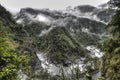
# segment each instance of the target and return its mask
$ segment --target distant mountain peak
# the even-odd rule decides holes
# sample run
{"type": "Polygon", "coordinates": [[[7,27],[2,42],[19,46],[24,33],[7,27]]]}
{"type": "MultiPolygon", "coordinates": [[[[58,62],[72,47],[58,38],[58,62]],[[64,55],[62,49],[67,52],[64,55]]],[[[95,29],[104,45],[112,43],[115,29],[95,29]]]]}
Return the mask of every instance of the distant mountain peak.
{"type": "Polygon", "coordinates": [[[94,9],[96,9],[96,7],[89,5],[81,5],[76,7],[73,9],[77,9],[84,13],[89,12],[93,12],[94,9]]]}

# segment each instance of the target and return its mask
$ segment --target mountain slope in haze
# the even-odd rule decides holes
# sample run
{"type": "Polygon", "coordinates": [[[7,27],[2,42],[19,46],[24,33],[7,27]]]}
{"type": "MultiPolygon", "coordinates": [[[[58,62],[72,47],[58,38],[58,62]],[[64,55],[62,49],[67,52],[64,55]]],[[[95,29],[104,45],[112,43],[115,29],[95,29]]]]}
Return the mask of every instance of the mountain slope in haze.
{"type": "MultiPolygon", "coordinates": [[[[54,64],[56,67],[58,64],[62,64],[64,66],[69,66],[73,64],[74,60],[76,61],[77,59],[86,58],[83,61],[86,67],[84,70],[86,69],[93,70],[93,71],[97,69],[98,71],[99,67],[98,68],[99,64],[100,66],[99,57],[95,55],[101,55],[101,54],[97,48],[96,47],[96,46],[100,40],[106,37],[108,33],[106,32],[105,27],[107,23],[111,17],[115,12],[114,8],[110,10],[106,8],[100,7],[102,8],[99,8],[87,5],[82,5],[84,6],[78,6],[73,9],[68,8],[66,11],[60,11],[45,9],[37,9],[27,8],[21,9],[21,10],[14,18],[18,24],[22,24],[24,29],[31,37],[36,45],[38,50],[37,54],[39,53],[43,53],[45,54],[47,58],[49,63],[54,64]],[[99,58],[94,62],[96,58],[95,57],[99,58]],[[92,66],[90,65],[94,65],[94,67],[92,66]],[[88,66],[88,67],[86,66],[87,64],[88,66]],[[110,15],[109,13],[110,11],[110,15]],[[104,15],[104,19],[103,17],[104,15]]],[[[41,66],[43,65],[42,63],[41,66]]]]}
{"type": "MultiPolygon", "coordinates": [[[[14,17],[14,21],[12,18],[11,14],[10,14],[2,8],[0,10],[0,19],[3,23],[8,31],[14,35],[10,37],[15,41],[15,42],[19,44],[17,50],[19,50],[21,54],[19,55],[27,55],[29,58],[28,62],[30,63],[26,64],[31,67],[31,71],[29,75],[28,73],[28,78],[35,77],[41,77],[37,79],[42,79],[49,80],[48,78],[52,76],[52,77],[58,75],[57,79],[61,77],[61,74],[58,74],[59,70],[62,69],[58,66],[63,66],[63,71],[68,70],[69,74],[73,73],[69,70],[73,70],[77,68],[81,72],[79,73],[85,75],[83,74],[87,71],[92,74],[92,72],[97,72],[99,75],[97,78],[100,76],[99,69],[101,68],[101,58],[103,54],[96,46],[97,46],[99,41],[107,36],[109,33],[106,32],[105,27],[106,25],[109,21],[111,17],[115,12],[115,10],[114,9],[110,9],[104,8],[103,7],[99,8],[87,5],[82,5],[84,6],[78,6],[72,9],[70,8],[64,11],[60,11],[45,9],[37,9],[27,8],[21,9],[21,11],[15,16],[14,17]],[[5,16],[7,15],[8,17],[5,16]],[[44,73],[42,74],[39,73],[44,73]]],[[[72,77],[69,75],[67,74],[67,77],[72,77]]]]}
{"type": "MultiPolygon", "coordinates": [[[[84,36],[88,36],[92,43],[96,42],[93,37],[95,36],[98,40],[99,39],[96,35],[96,34],[99,35],[104,35],[105,29],[105,25],[107,25],[101,22],[102,21],[97,21],[86,17],[86,15],[81,16],[77,16],[71,13],[66,13],[59,11],[55,11],[40,9],[42,10],[37,10],[30,8],[25,8],[27,9],[23,8],[25,9],[21,9],[20,13],[18,13],[15,17],[16,21],[19,23],[23,23],[25,27],[25,31],[26,29],[31,35],[31,32],[34,36],[39,35],[43,32],[48,30],[50,27],[55,25],[56,26],[63,26],[68,28],[67,30],[69,31],[71,35],[75,35],[78,40],[85,44],[88,41],[82,42],[85,40],[81,40],[86,37],[83,37],[82,39],[77,35],[82,35],[83,32],[86,35],[84,36]],[[34,30],[36,31],[33,31],[34,30]]],[[[77,12],[81,14],[83,13],[77,12]]],[[[92,18],[92,15],[88,15],[91,16],[92,18]]],[[[102,37],[104,36],[99,36],[102,37]]],[[[79,11],[78,9],[77,11],[79,11]]],[[[86,9],[86,6],[85,7],[86,9]]],[[[113,13],[114,15],[114,12],[113,13]]]]}
{"type": "Polygon", "coordinates": [[[50,33],[43,35],[45,36],[40,37],[39,41],[40,51],[45,52],[43,53],[48,53],[48,56],[53,63],[55,62],[58,63],[64,63],[68,61],[70,62],[76,59],[80,57],[85,57],[85,56],[87,52],[87,50],[86,50],[83,48],[82,48],[80,44],[72,38],[65,28],[66,27],[57,27],[55,28],[49,32],[50,33]],[[73,60],[72,59],[73,57],[73,60]]]}
{"type": "Polygon", "coordinates": [[[42,21],[40,22],[49,21],[47,22],[51,21],[50,22],[55,20],[62,19],[68,16],[73,16],[87,18],[99,21],[106,22],[104,23],[109,22],[110,19],[113,14],[114,16],[115,10],[116,9],[110,9],[102,7],[98,7],[98,8],[93,6],[87,5],[83,5],[81,6],[77,6],[73,8],[68,8],[65,10],[60,10],[62,11],[57,10],[41,9],[40,9],[24,8],[20,10],[20,11],[15,17],[15,18],[18,22],[27,21],[27,22],[34,21],[42,21]]]}

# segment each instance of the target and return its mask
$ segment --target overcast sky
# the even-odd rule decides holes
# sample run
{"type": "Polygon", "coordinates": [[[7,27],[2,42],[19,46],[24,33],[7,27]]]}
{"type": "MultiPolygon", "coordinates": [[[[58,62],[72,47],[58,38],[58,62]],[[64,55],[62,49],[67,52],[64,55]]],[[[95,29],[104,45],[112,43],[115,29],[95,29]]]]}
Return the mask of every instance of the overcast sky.
{"type": "Polygon", "coordinates": [[[18,10],[16,11],[20,10],[20,8],[28,7],[37,8],[43,8],[58,9],[64,9],[68,6],[73,6],[71,7],[79,5],[88,4],[96,6],[100,4],[105,3],[110,0],[0,0],[0,3],[7,8],[13,10],[18,10]]]}

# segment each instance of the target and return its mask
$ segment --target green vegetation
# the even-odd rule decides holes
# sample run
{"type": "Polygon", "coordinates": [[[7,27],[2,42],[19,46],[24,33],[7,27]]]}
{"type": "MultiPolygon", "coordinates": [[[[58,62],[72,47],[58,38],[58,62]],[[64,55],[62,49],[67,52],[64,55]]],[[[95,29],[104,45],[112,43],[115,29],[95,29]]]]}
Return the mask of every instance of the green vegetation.
{"type": "Polygon", "coordinates": [[[101,35],[102,34],[105,32],[105,27],[106,25],[100,22],[98,22],[85,18],[77,18],[77,19],[77,22],[72,21],[75,19],[76,19],[76,18],[73,17],[73,18],[69,20],[69,24],[66,25],[66,29],[68,30],[70,34],[74,34],[73,35],[72,37],[83,45],[97,45],[97,44],[100,39],[99,34],[101,35]],[[85,28],[86,32],[82,31],[82,28],[84,30],[85,28]]]}
{"type": "Polygon", "coordinates": [[[14,20],[13,20],[11,15],[5,8],[0,5],[0,80],[17,80],[18,78],[18,71],[21,70],[26,73],[28,72],[29,68],[27,62],[28,64],[28,57],[22,54],[21,50],[22,51],[23,50],[18,49],[18,48],[20,44],[16,42],[19,42],[14,40],[16,39],[14,39],[16,35],[16,33],[20,32],[22,30],[17,30],[17,25],[14,20]]]}
{"type": "MultiPolygon", "coordinates": [[[[73,73],[68,76],[67,77],[65,73],[63,67],[60,67],[61,71],[60,70],[61,75],[59,76],[60,75],[53,76],[46,71],[48,70],[44,70],[37,74],[34,74],[36,69],[35,67],[41,66],[36,64],[39,60],[36,54],[36,52],[40,51],[46,53],[51,63],[55,64],[59,64],[63,66],[67,66],[72,63],[74,63],[74,60],[82,57],[84,58],[85,57],[86,59],[84,63],[86,63],[90,61],[94,63],[94,69],[91,68],[91,66],[86,66],[87,72],[90,73],[99,70],[100,62],[98,58],[94,58],[94,59],[88,56],[87,56],[88,51],[83,47],[80,45],[97,45],[97,42],[101,39],[97,36],[105,31],[104,28],[105,25],[101,23],[95,23],[88,19],[85,19],[77,20],[81,22],[74,23],[72,20],[66,27],[56,27],[49,32],[49,33],[44,35],[44,36],[39,37],[38,35],[42,32],[40,31],[50,28],[50,26],[46,25],[43,23],[38,23],[38,22],[30,24],[26,24],[24,27],[21,25],[16,24],[12,17],[10,13],[0,5],[0,80],[19,80],[18,77],[18,71],[22,71],[30,76],[31,79],[36,79],[49,80],[78,80],[85,75],[81,73],[78,67],[70,71],[73,73]],[[86,32],[82,32],[81,28],[85,28],[84,27],[89,29],[90,30],[90,34],[86,32]],[[69,35],[72,31],[68,30],[73,27],[73,34],[76,34],[73,36],[69,35]],[[28,74],[29,70],[30,66],[32,71],[28,74]]],[[[102,77],[97,80],[119,80],[120,78],[120,10],[117,10],[111,21],[108,25],[107,28],[108,30],[111,34],[109,38],[105,40],[102,46],[102,49],[105,53],[103,60],[102,77]]],[[[91,76],[88,74],[86,74],[85,79],[86,80],[92,80],[91,76]]],[[[119,2],[118,4],[114,4],[114,6],[119,7],[120,7],[119,2]]],[[[103,13],[102,11],[100,15],[104,15],[104,11],[103,13]]]]}
{"type": "Polygon", "coordinates": [[[42,31],[43,30],[49,29],[51,27],[41,22],[35,22],[30,24],[25,24],[25,25],[24,29],[28,32],[26,33],[29,33],[29,35],[34,37],[37,36],[37,38],[42,31]]]}
{"type": "MultiPolygon", "coordinates": [[[[116,12],[116,13],[112,18],[112,19],[108,25],[107,27],[108,31],[112,34],[111,35],[108,39],[104,41],[104,43],[102,47],[104,52],[105,52],[105,54],[103,58],[104,63],[103,61],[102,75],[105,77],[106,80],[119,80],[120,78],[120,12],[119,8],[116,12]]],[[[119,3],[117,4],[118,3],[114,3],[112,4],[118,7],[118,8],[120,7],[119,3]]]]}
{"type": "Polygon", "coordinates": [[[67,60],[74,60],[76,57],[76,59],[80,57],[81,56],[85,56],[85,55],[87,51],[88,50],[86,50],[83,48],[81,46],[77,41],[72,38],[64,27],[56,27],[58,28],[54,28],[53,31],[52,29],[50,33],[45,35],[41,37],[40,37],[39,41],[39,45],[37,46],[40,46],[40,50],[43,52],[48,53],[48,55],[50,59],[50,60],[54,62],[55,61],[58,63],[63,63],[67,60]]]}
{"type": "Polygon", "coordinates": [[[12,39],[13,38],[10,38],[8,33],[7,32],[5,28],[2,24],[2,22],[0,22],[0,79],[3,80],[16,80],[17,78],[17,72],[20,70],[25,70],[28,68],[25,68],[25,66],[27,62],[26,56],[22,57],[24,56],[18,56],[19,53],[18,52],[16,48],[18,47],[18,44],[15,43],[12,39]],[[24,65],[24,69],[23,67],[24,65]]]}
{"type": "Polygon", "coordinates": [[[77,38],[79,42],[80,42],[85,45],[97,45],[99,40],[101,39],[96,35],[93,35],[83,32],[79,34],[78,34],[77,38]]]}

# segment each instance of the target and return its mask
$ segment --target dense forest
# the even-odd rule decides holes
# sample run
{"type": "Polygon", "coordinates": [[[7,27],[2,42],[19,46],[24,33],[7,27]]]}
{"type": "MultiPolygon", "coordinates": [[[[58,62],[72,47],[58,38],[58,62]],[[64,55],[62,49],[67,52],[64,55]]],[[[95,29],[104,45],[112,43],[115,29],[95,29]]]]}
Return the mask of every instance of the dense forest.
{"type": "MultiPolygon", "coordinates": [[[[98,23],[94,22],[94,20],[88,23],[92,26],[98,26],[96,24],[101,24],[99,25],[99,29],[95,28],[93,30],[90,26],[91,32],[95,32],[96,34],[87,34],[84,32],[77,33],[77,32],[74,33],[79,35],[77,36],[72,36],[72,38],[70,34],[70,30],[66,30],[66,28],[64,27],[52,27],[55,28],[51,30],[49,34],[46,34],[40,38],[36,36],[43,27],[45,28],[49,28],[51,26],[45,25],[46,24],[36,22],[31,24],[18,24],[13,17],[10,12],[0,5],[0,80],[25,80],[20,78],[20,74],[21,72],[27,75],[28,77],[26,80],[93,80],[91,76],[92,72],[101,72],[101,76],[96,80],[119,80],[120,78],[120,1],[118,0],[110,0],[108,3],[110,9],[115,8],[116,8],[116,11],[107,25],[106,25],[102,23],[98,23]],[[49,57],[50,63],[52,63],[57,65],[61,65],[63,66],[59,66],[60,70],[60,75],[54,75],[56,76],[51,75],[45,70],[41,70],[39,74],[33,74],[36,69],[37,68],[41,68],[39,63],[40,63],[40,61],[36,54],[39,50],[44,53],[50,53],[46,55],[49,57]],[[78,67],[71,71],[70,77],[66,77],[63,67],[64,66],[68,66],[73,63],[75,63],[74,60],[81,57],[86,57],[87,54],[87,59],[84,61],[90,61],[95,63],[95,68],[93,69],[89,66],[86,67],[87,71],[83,73],[81,73],[78,67]],[[86,48],[86,45],[95,45],[99,47],[104,54],[100,59],[100,61],[96,56],[95,58],[89,57],[89,52],[91,51],[86,50],[82,45],[84,44],[86,48]],[[95,35],[102,32],[107,31],[108,36],[101,39],[97,36],[95,35]],[[92,22],[97,23],[92,25],[92,22]],[[103,31],[104,25],[106,30],[104,30],[103,31]],[[42,24],[42,26],[39,30],[39,25],[40,27],[42,24]],[[102,30],[101,28],[102,25],[102,30]],[[102,62],[101,64],[99,63],[102,62]]],[[[74,27],[71,24],[67,25],[67,28],[74,27]]],[[[84,21],[90,21],[87,19],[83,19],[83,23],[84,21]]],[[[72,24],[75,24],[71,22],[73,21],[68,21],[72,24]]],[[[76,27],[76,31],[77,29],[78,31],[79,27],[76,27]]],[[[47,13],[47,15],[53,15],[48,13],[47,13]]],[[[72,15],[67,15],[67,17],[71,16],[72,15]]],[[[56,18],[60,16],[54,16],[56,18]]],[[[72,19],[74,19],[74,16],[72,16],[72,19]]],[[[80,24],[76,24],[76,25],[77,26],[80,24]]],[[[77,22],[81,23],[82,25],[82,22],[77,22]]],[[[44,10],[43,13],[45,13],[44,10]]],[[[82,21],[82,19],[79,20],[82,21]]]]}
{"type": "Polygon", "coordinates": [[[107,39],[105,40],[103,45],[102,48],[104,50],[105,54],[103,58],[104,62],[103,63],[103,67],[102,72],[103,70],[103,77],[104,75],[105,79],[110,80],[119,80],[120,78],[120,65],[119,67],[120,63],[120,57],[119,59],[120,55],[120,23],[119,25],[120,17],[120,12],[119,7],[120,9],[120,4],[119,0],[112,0],[108,3],[110,3],[111,7],[117,7],[117,9],[116,13],[112,18],[112,19],[109,23],[106,28],[111,34],[111,36],[107,39]]]}

